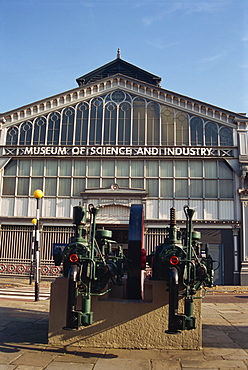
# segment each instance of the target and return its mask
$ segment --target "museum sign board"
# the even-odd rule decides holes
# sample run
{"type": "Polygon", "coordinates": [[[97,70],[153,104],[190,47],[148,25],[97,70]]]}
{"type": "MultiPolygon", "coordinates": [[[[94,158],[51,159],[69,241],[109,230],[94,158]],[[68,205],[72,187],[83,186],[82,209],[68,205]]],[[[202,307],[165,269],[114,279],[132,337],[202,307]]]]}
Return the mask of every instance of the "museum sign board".
{"type": "Polygon", "coordinates": [[[101,145],[97,146],[29,146],[3,147],[3,155],[8,156],[86,156],[84,157],[93,156],[109,156],[132,157],[150,156],[159,157],[213,157],[233,156],[233,150],[231,149],[204,147],[178,146],[165,147],[145,146],[104,146],[101,145]]]}

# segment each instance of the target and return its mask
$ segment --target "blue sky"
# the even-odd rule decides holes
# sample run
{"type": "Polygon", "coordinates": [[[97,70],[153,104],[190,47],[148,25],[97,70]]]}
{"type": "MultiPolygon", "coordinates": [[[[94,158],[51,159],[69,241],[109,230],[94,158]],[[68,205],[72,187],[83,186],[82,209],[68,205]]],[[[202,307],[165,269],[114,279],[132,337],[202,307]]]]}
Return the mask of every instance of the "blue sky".
{"type": "Polygon", "coordinates": [[[248,0],[99,0],[0,0],[0,48],[1,52],[0,65],[0,112],[5,112],[42,99],[78,87],[75,79],[116,58],[117,47],[121,49],[121,58],[161,77],[163,88],[236,112],[248,113],[248,0]]]}

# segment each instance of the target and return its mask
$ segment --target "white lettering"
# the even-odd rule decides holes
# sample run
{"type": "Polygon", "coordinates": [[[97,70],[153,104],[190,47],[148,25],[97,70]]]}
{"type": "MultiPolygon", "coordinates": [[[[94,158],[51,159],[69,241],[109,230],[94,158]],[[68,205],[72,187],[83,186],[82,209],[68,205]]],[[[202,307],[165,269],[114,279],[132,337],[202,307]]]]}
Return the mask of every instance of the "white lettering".
{"type": "Polygon", "coordinates": [[[126,149],[126,155],[132,155],[132,148],[128,147],[126,149]]]}
{"type": "Polygon", "coordinates": [[[193,156],[195,155],[195,149],[194,148],[190,148],[190,155],[193,156]]]}
{"type": "Polygon", "coordinates": [[[90,155],[92,155],[96,154],[96,148],[94,147],[93,146],[90,150],[90,155]]]}
{"type": "Polygon", "coordinates": [[[183,148],[183,155],[188,156],[189,154],[189,148],[183,148]]]}
{"type": "Polygon", "coordinates": [[[72,155],[78,155],[80,150],[78,147],[73,147],[72,150],[72,155]]]}
{"type": "Polygon", "coordinates": [[[140,147],[139,147],[136,152],[136,155],[143,155],[144,153],[143,154],[143,149],[140,147]]]}
{"type": "MultiPolygon", "coordinates": [[[[56,146],[36,146],[32,147],[24,147],[19,149],[19,154],[29,156],[36,155],[71,156],[85,155],[112,156],[192,156],[203,156],[201,157],[210,156],[217,156],[217,150],[215,154],[213,148],[201,147],[191,147],[187,146],[183,147],[151,147],[147,146],[141,147],[129,147],[121,146],[123,147],[113,146],[95,146],[91,147],[81,146],[70,147],[56,146]]],[[[9,155],[18,153],[18,148],[4,148],[4,155],[9,155]]],[[[225,156],[232,156],[232,151],[225,151],[225,156]]]]}
{"type": "Polygon", "coordinates": [[[24,154],[27,155],[33,155],[33,148],[32,147],[28,148],[30,147],[25,147],[25,149],[24,154]]]}
{"type": "Polygon", "coordinates": [[[182,154],[182,148],[177,148],[179,147],[175,148],[176,150],[175,151],[175,155],[179,155],[178,156],[182,154]]]}

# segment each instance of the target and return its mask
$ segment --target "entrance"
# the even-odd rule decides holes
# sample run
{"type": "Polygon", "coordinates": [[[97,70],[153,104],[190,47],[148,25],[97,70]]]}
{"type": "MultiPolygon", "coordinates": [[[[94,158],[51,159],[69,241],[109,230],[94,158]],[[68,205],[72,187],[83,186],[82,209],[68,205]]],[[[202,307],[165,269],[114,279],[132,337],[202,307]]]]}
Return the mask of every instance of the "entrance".
{"type": "Polygon", "coordinates": [[[215,262],[214,263],[213,267],[215,271],[214,272],[214,285],[222,285],[224,282],[224,276],[223,259],[224,261],[223,254],[223,244],[207,244],[208,250],[209,253],[215,262]]]}

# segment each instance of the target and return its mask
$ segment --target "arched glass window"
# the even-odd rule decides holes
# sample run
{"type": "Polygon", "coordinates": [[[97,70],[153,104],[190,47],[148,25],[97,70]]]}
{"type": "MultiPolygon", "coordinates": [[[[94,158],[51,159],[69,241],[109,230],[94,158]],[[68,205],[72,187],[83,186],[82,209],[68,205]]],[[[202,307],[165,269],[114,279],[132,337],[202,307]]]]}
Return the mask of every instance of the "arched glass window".
{"type": "Polygon", "coordinates": [[[167,107],[163,107],[162,109],[161,116],[161,144],[164,145],[173,145],[174,143],[174,110],[171,108],[167,107]]]}
{"type": "Polygon", "coordinates": [[[141,98],[136,98],[133,103],[133,121],[132,140],[132,144],[135,145],[145,145],[145,100],[141,98]]]}
{"type": "MultiPolygon", "coordinates": [[[[110,95],[110,99],[115,102],[117,103],[121,103],[125,101],[130,101],[130,99],[125,92],[119,90],[112,92],[110,95]]],[[[106,100],[107,101],[108,101],[107,97],[106,100]]]]}
{"type": "Polygon", "coordinates": [[[45,144],[46,128],[46,118],[44,117],[38,117],[34,122],[34,132],[33,141],[33,145],[43,145],[45,144]]]}
{"type": "Polygon", "coordinates": [[[17,145],[18,137],[18,128],[17,126],[13,126],[9,128],[7,132],[6,145],[17,145]]]}
{"type": "Polygon", "coordinates": [[[199,117],[192,117],[191,120],[190,129],[191,127],[191,145],[203,145],[203,122],[201,118],[199,117]]]}
{"type": "Polygon", "coordinates": [[[160,129],[160,109],[159,104],[152,102],[148,104],[147,111],[147,144],[150,145],[159,145],[160,129]]]}
{"type": "Polygon", "coordinates": [[[60,113],[58,112],[54,112],[50,114],[48,120],[48,125],[47,144],[50,145],[58,145],[59,143],[60,122],[60,113]]]}
{"type": "Polygon", "coordinates": [[[91,108],[90,128],[89,139],[89,144],[92,145],[101,145],[102,127],[103,107],[103,103],[102,99],[98,98],[97,98],[92,101],[91,108]]]}
{"type": "Polygon", "coordinates": [[[188,114],[183,112],[177,112],[176,117],[176,144],[179,145],[188,145],[189,143],[189,125],[188,114]]]}
{"type": "Polygon", "coordinates": [[[217,125],[213,122],[208,122],[205,127],[205,139],[206,143],[204,144],[211,146],[217,146],[218,144],[218,129],[217,125]]]}
{"type": "Polygon", "coordinates": [[[118,145],[130,145],[131,125],[131,107],[129,103],[125,102],[120,104],[119,111],[118,130],[118,145]]]}
{"type": "Polygon", "coordinates": [[[19,141],[19,145],[29,145],[31,144],[32,130],[32,123],[30,122],[25,122],[21,125],[20,130],[19,141]]]}
{"type": "Polygon", "coordinates": [[[227,146],[233,146],[233,137],[232,130],[230,128],[226,127],[222,127],[220,130],[220,145],[227,146]]]}
{"type": "Polygon", "coordinates": [[[73,108],[69,107],[63,111],[62,125],[61,138],[61,144],[64,145],[71,145],[73,144],[73,140],[74,122],[75,112],[73,108]]]}
{"type": "Polygon", "coordinates": [[[89,106],[85,103],[80,103],[77,108],[76,125],[75,144],[76,145],[86,145],[87,143],[88,129],[89,106]]]}
{"type": "Polygon", "coordinates": [[[103,144],[110,145],[115,145],[116,143],[116,134],[117,114],[117,108],[115,103],[113,102],[108,102],[105,107],[104,120],[104,129],[103,140],[103,144]]]}

